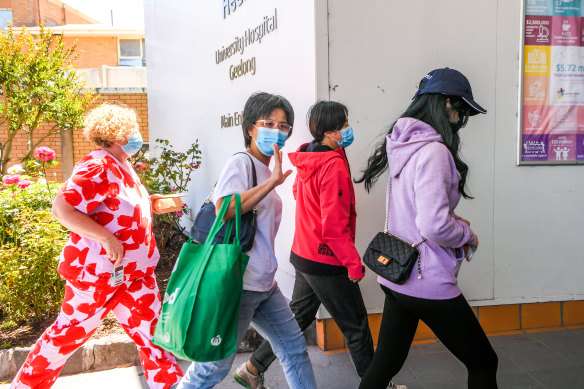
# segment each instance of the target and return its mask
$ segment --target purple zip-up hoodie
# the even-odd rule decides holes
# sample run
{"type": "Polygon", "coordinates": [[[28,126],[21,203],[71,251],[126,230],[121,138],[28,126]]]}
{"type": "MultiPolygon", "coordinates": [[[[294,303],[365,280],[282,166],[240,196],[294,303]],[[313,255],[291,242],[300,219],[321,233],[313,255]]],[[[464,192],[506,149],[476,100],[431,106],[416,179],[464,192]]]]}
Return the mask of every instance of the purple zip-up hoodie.
{"type": "Polygon", "coordinates": [[[425,237],[426,241],[418,246],[421,256],[421,279],[418,279],[417,263],[406,283],[399,285],[378,276],[378,280],[381,284],[399,293],[415,297],[429,299],[451,299],[461,294],[456,279],[463,255],[455,255],[464,244],[476,244],[474,234],[467,224],[459,220],[454,211],[461,197],[458,188],[459,179],[452,155],[443,143],[440,135],[428,124],[413,118],[401,118],[396,123],[391,134],[387,135],[387,151],[389,168],[392,181],[389,224],[389,231],[403,239],[413,243],[420,243],[425,237]]]}

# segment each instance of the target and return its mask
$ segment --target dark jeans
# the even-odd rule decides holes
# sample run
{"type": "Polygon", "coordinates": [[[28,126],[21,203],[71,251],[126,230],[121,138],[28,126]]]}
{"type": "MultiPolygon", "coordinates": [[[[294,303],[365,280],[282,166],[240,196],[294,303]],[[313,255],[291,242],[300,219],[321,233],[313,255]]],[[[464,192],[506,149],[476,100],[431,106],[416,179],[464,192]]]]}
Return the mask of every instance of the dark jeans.
{"type": "Polygon", "coordinates": [[[468,389],[497,389],[496,375],[498,358],[472,310],[462,294],[454,299],[442,300],[421,299],[400,294],[382,286],[386,296],[377,349],[370,367],[360,384],[359,389],[385,389],[390,381],[401,369],[405,361],[420,319],[428,325],[439,339],[468,369],[468,389]]]}
{"type": "MultiPolygon", "coordinates": [[[[372,360],[374,351],[371,333],[369,329],[366,309],[363,300],[358,284],[351,281],[346,274],[332,276],[307,274],[296,270],[296,275],[292,299],[290,307],[301,330],[306,329],[314,320],[321,302],[335,321],[344,335],[359,377],[363,376],[372,360]]],[[[265,339],[260,346],[254,353],[250,359],[251,364],[261,372],[265,372],[275,358],[269,343],[265,339]]]]}

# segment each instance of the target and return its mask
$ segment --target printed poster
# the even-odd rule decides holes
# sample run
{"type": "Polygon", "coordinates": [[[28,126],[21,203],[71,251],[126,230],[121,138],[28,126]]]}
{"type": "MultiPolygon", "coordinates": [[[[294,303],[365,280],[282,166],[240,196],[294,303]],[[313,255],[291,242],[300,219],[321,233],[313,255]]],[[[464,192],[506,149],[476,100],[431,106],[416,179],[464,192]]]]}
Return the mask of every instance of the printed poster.
{"type": "Polygon", "coordinates": [[[525,0],[524,38],[522,122],[521,127],[521,161],[530,162],[565,164],[584,163],[584,0],[525,0]]]}

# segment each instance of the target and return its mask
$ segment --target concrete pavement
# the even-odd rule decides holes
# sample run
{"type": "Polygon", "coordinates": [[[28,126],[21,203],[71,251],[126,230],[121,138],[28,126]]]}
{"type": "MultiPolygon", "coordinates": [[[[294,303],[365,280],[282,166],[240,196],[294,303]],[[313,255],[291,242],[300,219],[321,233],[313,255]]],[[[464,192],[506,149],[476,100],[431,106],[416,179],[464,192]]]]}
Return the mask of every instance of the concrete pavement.
{"type": "MultiPolygon", "coordinates": [[[[527,333],[491,337],[490,339],[499,357],[499,368],[498,373],[499,389],[584,389],[584,328],[558,331],[527,333]]],[[[457,360],[439,342],[413,346],[403,369],[395,378],[395,382],[408,385],[408,389],[451,389],[466,388],[466,371],[463,365],[457,360]]],[[[347,352],[324,353],[315,347],[310,347],[309,352],[319,389],[356,389],[359,381],[347,352]]],[[[96,372],[60,377],[53,388],[58,389],[93,389],[108,387],[130,389],[147,388],[141,368],[136,366],[96,372]]],[[[287,387],[281,368],[276,360],[266,375],[266,384],[272,389],[283,389],[287,387]]],[[[229,376],[215,388],[221,389],[241,389],[229,376]]],[[[249,358],[249,353],[237,354],[232,369],[232,373],[238,365],[249,358]]],[[[182,361],[180,365],[184,369],[188,368],[189,362],[182,361]]],[[[0,389],[7,389],[9,385],[0,385],[0,389]]]]}

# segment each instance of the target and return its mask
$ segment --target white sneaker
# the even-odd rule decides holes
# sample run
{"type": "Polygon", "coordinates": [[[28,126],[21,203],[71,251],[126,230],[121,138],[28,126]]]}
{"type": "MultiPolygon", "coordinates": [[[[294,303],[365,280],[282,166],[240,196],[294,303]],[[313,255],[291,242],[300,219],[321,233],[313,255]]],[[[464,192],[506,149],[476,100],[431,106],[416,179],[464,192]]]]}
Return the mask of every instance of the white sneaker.
{"type": "Polygon", "coordinates": [[[397,385],[392,381],[391,380],[387,388],[388,389],[408,389],[406,385],[397,385]]]}

